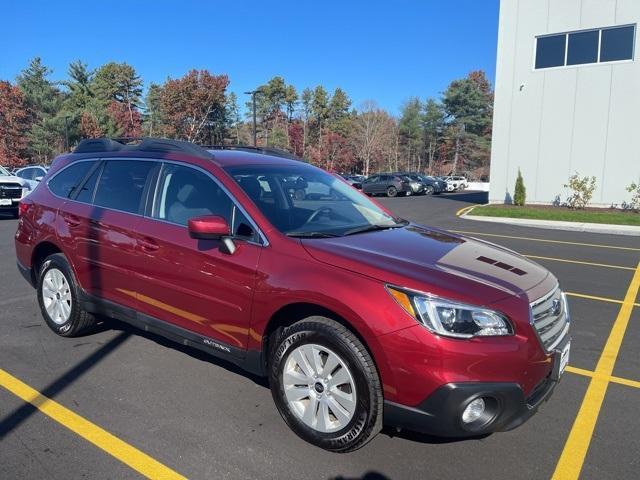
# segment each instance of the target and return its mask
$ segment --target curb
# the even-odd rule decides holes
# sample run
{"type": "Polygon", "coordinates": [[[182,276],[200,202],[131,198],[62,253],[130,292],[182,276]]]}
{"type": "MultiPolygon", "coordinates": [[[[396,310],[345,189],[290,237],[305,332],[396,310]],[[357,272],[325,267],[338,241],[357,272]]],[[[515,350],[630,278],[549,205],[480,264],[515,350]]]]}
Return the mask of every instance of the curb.
{"type": "Polygon", "coordinates": [[[470,220],[514,225],[528,227],[590,233],[594,233],[635,236],[640,236],[640,227],[636,226],[588,223],[527,219],[480,216],[471,216],[467,214],[477,205],[464,208],[455,213],[457,216],[470,220]]]}

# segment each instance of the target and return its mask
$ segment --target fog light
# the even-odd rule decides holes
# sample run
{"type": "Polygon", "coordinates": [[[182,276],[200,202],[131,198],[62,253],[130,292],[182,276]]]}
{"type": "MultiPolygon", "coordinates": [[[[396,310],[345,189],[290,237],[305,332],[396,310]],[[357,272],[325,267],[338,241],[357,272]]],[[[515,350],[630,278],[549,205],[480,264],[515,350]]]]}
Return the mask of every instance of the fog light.
{"type": "Polygon", "coordinates": [[[481,398],[477,398],[468,404],[464,411],[462,415],[462,421],[465,423],[471,423],[475,421],[480,418],[483,414],[485,410],[485,401],[481,398]]]}

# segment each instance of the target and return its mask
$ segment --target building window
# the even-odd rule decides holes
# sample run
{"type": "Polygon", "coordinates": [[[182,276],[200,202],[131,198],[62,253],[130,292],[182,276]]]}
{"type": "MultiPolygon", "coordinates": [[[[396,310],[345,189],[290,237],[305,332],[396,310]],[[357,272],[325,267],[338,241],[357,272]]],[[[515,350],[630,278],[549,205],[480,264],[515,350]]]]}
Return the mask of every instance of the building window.
{"type": "Polygon", "coordinates": [[[600,56],[600,62],[627,60],[633,59],[634,42],[635,32],[635,26],[627,26],[623,27],[603,29],[602,32],[600,56]]]}
{"type": "Polygon", "coordinates": [[[557,35],[541,37],[537,38],[536,63],[536,69],[563,66],[565,62],[566,35],[557,35]]]}
{"type": "Polygon", "coordinates": [[[568,35],[567,65],[573,65],[595,63],[598,61],[598,53],[599,31],[595,30],[596,31],[591,31],[572,33],[568,35]]]}
{"type": "Polygon", "coordinates": [[[633,60],[634,54],[635,32],[636,28],[635,24],[626,26],[605,28],[592,30],[588,30],[541,36],[536,38],[535,69],[543,69],[547,68],[628,60],[633,60]]]}

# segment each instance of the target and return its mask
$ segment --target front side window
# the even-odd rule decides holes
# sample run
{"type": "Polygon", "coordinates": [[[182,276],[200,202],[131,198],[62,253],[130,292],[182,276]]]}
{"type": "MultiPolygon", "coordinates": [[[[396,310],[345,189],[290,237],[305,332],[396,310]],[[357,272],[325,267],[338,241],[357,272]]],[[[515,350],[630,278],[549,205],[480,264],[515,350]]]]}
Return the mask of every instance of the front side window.
{"type": "Polygon", "coordinates": [[[281,232],[293,237],[308,237],[339,236],[377,229],[383,229],[403,225],[363,195],[338,178],[322,170],[306,165],[259,165],[249,166],[227,167],[228,171],[248,196],[270,222],[281,232]],[[269,192],[265,189],[264,185],[269,185],[269,192]]]}
{"type": "Polygon", "coordinates": [[[110,160],[105,163],[98,183],[93,203],[99,206],[130,213],[138,213],[141,208],[144,189],[151,171],[155,164],[154,162],[129,160],[110,160]]]}
{"type": "Polygon", "coordinates": [[[177,224],[186,226],[189,219],[199,216],[208,215],[222,216],[231,225],[232,209],[232,201],[217,183],[204,173],[193,168],[172,164],[164,164],[160,176],[156,190],[152,216],[155,218],[177,224]]]}
{"type": "Polygon", "coordinates": [[[33,168],[25,168],[27,169],[20,170],[16,175],[21,178],[31,180],[35,178],[37,169],[33,168]]]}
{"type": "Polygon", "coordinates": [[[94,163],[90,161],[83,161],[71,165],[65,168],[54,176],[48,183],[49,189],[56,195],[65,198],[69,198],[80,185],[94,163]]]}

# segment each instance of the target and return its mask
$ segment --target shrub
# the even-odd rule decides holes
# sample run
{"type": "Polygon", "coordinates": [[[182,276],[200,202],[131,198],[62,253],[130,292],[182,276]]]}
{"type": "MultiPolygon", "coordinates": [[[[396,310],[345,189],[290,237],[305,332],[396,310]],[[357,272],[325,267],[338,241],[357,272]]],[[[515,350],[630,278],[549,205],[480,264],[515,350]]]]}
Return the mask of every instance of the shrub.
{"type": "Polygon", "coordinates": [[[577,172],[569,178],[568,184],[563,185],[572,191],[567,200],[567,204],[569,208],[578,209],[582,209],[586,207],[590,201],[593,195],[593,193],[596,187],[596,176],[587,177],[587,176],[581,178],[577,172]]]}
{"type": "Polygon", "coordinates": [[[526,189],[524,185],[523,178],[519,168],[518,174],[515,185],[513,201],[514,205],[520,206],[524,206],[526,201],[526,189]]]}
{"type": "Polygon", "coordinates": [[[640,182],[637,184],[633,182],[625,189],[632,194],[632,197],[630,203],[626,204],[629,209],[636,211],[640,210],[640,182]]]}

